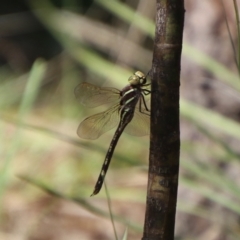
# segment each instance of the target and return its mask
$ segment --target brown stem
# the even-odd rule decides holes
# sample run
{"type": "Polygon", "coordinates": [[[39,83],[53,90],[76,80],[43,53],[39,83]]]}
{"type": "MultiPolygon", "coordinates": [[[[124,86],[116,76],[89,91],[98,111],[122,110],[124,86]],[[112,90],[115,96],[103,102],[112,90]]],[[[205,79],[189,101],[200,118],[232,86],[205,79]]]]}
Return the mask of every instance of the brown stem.
{"type": "Polygon", "coordinates": [[[150,151],[147,198],[147,202],[143,237],[142,240],[174,240],[175,215],[176,211],[178,180],[180,144],[179,115],[179,97],[180,75],[180,65],[182,45],[182,41],[184,18],[184,0],[157,0],[156,11],[156,24],[154,46],[153,58],[151,74],[152,80],[151,118],[151,128],[150,151]]]}

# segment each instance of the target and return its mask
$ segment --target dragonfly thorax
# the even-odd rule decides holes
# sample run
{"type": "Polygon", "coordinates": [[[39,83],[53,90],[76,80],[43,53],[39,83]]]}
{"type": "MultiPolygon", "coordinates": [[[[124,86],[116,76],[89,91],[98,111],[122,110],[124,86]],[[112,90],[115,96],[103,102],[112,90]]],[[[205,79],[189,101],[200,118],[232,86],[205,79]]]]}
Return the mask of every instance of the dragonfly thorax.
{"type": "Polygon", "coordinates": [[[144,74],[142,72],[138,71],[133,74],[135,75],[130,76],[128,80],[130,85],[134,86],[141,85],[145,84],[146,82],[146,78],[144,74]]]}
{"type": "Polygon", "coordinates": [[[134,109],[141,95],[141,91],[137,88],[131,85],[128,85],[124,87],[121,92],[121,98],[120,103],[122,110],[125,109],[127,109],[127,111],[131,110],[134,111],[134,109]]]}

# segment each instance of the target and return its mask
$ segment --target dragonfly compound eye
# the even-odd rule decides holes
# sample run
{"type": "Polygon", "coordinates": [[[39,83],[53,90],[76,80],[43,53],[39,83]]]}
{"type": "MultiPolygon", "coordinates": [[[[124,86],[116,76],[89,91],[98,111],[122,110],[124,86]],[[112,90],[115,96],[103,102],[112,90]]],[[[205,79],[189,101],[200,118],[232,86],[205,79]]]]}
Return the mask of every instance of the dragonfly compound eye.
{"type": "Polygon", "coordinates": [[[138,71],[133,74],[135,75],[130,76],[128,80],[131,85],[145,84],[146,82],[146,78],[144,74],[142,72],[138,71]]]}
{"type": "Polygon", "coordinates": [[[140,79],[146,78],[145,77],[144,73],[140,72],[142,71],[137,71],[137,73],[136,71],[134,75],[138,76],[140,79]]]}
{"type": "Polygon", "coordinates": [[[138,85],[140,82],[140,78],[138,76],[134,75],[133,75],[129,77],[128,82],[129,80],[130,85],[138,85]]]}
{"type": "Polygon", "coordinates": [[[138,72],[135,72],[135,76],[138,76],[139,78],[140,84],[145,84],[146,82],[146,78],[145,74],[140,71],[136,71],[138,72]]]}

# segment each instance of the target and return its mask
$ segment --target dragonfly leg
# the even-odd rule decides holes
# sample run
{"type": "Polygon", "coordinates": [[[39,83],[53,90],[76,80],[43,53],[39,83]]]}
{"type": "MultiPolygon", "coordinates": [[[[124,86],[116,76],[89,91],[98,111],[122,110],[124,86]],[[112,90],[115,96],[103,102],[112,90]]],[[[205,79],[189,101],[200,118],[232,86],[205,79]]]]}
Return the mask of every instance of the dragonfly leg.
{"type": "Polygon", "coordinates": [[[150,90],[144,89],[143,88],[142,92],[144,95],[148,95],[152,92],[150,90]]]}
{"type": "Polygon", "coordinates": [[[139,112],[141,112],[143,114],[150,115],[150,114],[143,111],[142,110],[142,100],[146,111],[149,112],[150,112],[150,111],[147,106],[145,99],[143,95],[142,94],[139,100],[140,101],[139,104],[139,112]]]}

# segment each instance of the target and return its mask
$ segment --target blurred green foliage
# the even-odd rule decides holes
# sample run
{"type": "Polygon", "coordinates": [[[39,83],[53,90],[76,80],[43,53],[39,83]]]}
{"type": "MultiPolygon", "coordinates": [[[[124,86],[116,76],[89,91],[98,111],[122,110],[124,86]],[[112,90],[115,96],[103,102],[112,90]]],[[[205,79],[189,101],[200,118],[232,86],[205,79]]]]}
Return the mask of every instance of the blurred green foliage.
{"type": "MultiPolygon", "coordinates": [[[[125,85],[129,75],[138,68],[147,73],[151,67],[152,41],[154,34],[154,21],[142,15],[127,4],[120,1],[95,0],[81,6],[75,1],[44,1],[30,0],[28,5],[31,12],[61,47],[62,52],[45,59],[36,58],[29,70],[15,69],[9,60],[0,67],[0,101],[1,119],[0,123],[1,141],[1,172],[0,176],[1,210],[1,222],[6,221],[6,208],[4,204],[13,191],[28,203],[40,198],[45,194],[15,177],[19,175],[56,196],[76,202],[88,210],[97,214],[107,216],[108,210],[101,212],[96,208],[91,208],[87,199],[92,190],[113,132],[109,132],[94,142],[80,140],[76,135],[77,126],[84,117],[96,111],[92,109],[85,109],[74,100],[73,90],[81,81],[89,81],[99,85],[121,87],[125,85]],[[130,28],[135,35],[131,35],[130,28]]],[[[201,136],[182,140],[180,185],[210,203],[197,205],[193,200],[179,200],[178,209],[183,212],[191,214],[220,226],[228,232],[229,239],[238,239],[240,230],[238,225],[240,190],[239,179],[235,179],[232,168],[239,169],[239,150],[231,146],[239,143],[240,127],[238,122],[195,103],[181,99],[181,118],[201,136]],[[219,205],[230,214],[224,215],[226,211],[218,212],[212,205],[219,205]]],[[[133,138],[127,135],[123,135],[116,150],[107,179],[108,187],[112,200],[127,201],[132,204],[145,202],[147,176],[148,138],[133,138]],[[136,187],[130,185],[132,179],[136,182],[136,187]],[[145,181],[140,177],[144,173],[145,181]]],[[[185,42],[182,53],[201,67],[207,72],[239,91],[239,76],[214,59],[204,54],[185,42]]],[[[128,223],[118,216],[115,219],[129,225],[128,232],[142,229],[134,223],[128,223]]],[[[103,190],[98,197],[104,198],[105,194],[103,190]]]]}

